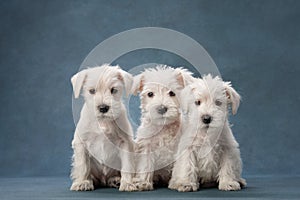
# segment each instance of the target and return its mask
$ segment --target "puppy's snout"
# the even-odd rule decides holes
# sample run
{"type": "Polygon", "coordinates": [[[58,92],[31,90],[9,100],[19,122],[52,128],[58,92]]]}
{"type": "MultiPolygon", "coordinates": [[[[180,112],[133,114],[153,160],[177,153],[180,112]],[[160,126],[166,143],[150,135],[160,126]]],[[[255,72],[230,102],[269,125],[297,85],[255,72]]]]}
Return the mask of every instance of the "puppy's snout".
{"type": "Polygon", "coordinates": [[[211,123],[212,119],[213,118],[209,115],[203,115],[202,118],[202,120],[204,124],[207,124],[211,123]]]}
{"type": "Polygon", "coordinates": [[[105,104],[102,104],[98,106],[98,108],[101,113],[104,113],[108,112],[108,111],[110,107],[109,106],[105,104]]]}
{"type": "Polygon", "coordinates": [[[157,112],[160,114],[165,114],[167,112],[168,108],[166,106],[162,105],[157,108],[157,112]]]}

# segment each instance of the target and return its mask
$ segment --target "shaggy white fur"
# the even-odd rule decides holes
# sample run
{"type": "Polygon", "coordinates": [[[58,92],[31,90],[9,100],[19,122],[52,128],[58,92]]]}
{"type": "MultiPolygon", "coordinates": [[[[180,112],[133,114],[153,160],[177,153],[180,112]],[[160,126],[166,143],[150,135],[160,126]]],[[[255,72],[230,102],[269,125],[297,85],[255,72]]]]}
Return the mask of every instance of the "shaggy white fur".
{"type": "Polygon", "coordinates": [[[137,131],[137,135],[135,151],[137,154],[136,160],[137,164],[136,175],[136,185],[138,190],[153,190],[153,180],[157,183],[167,185],[171,175],[172,164],[178,143],[179,139],[181,123],[180,104],[178,97],[180,92],[184,87],[192,78],[190,72],[181,68],[176,69],[166,66],[158,66],[155,68],[147,69],[139,75],[134,78],[133,91],[134,95],[140,92],[141,105],[140,107],[142,112],[141,123],[137,131]]]}
{"type": "Polygon", "coordinates": [[[182,108],[185,115],[182,130],[182,135],[178,146],[177,159],[174,165],[171,179],[169,183],[169,188],[184,192],[198,190],[200,185],[204,185],[218,184],[219,190],[237,190],[246,185],[245,180],[241,178],[242,164],[240,156],[239,146],[232,133],[228,120],[228,110],[227,106],[231,104],[232,113],[235,114],[239,106],[240,98],[239,94],[232,88],[230,82],[224,82],[218,77],[213,78],[210,74],[200,79],[194,79],[193,83],[187,86],[181,93],[182,108]]]}
{"type": "Polygon", "coordinates": [[[83,70],[73,76],[71,80],[73,87],[75,99],[79,97],[82,88],[85,101],[84,105],[82,109],[80,119],[77,125],[72,143],[72,147],[74,151],[71,176],[73,183],[70,189],[77,191],[93,190],[96,187],[102,186],[119,187],[119,191],[131,191],[135,189],[132,179],[132,173],[134,169],[133,160],[129,154],[123,152],[133,152],[132,128],[127,118],[125,107],[122,102],[122,92],[124,87],[128,93],[131,88],[133,80],[132,76],[126,72],[122,70],[117,66],[102,65],[102,66],[83,70]]]}

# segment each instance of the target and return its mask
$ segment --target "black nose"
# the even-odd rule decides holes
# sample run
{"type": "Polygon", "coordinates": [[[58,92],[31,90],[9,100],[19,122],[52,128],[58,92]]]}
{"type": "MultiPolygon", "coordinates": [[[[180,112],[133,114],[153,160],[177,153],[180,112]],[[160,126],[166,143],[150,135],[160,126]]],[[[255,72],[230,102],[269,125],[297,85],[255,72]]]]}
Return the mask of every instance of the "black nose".
{"type": "Polygon", "coordinates": [[[157,108],[157,112],[160,114],[163,114],[167,112],[168,108],[162,105],[157,108]]]}
{"type": "Polygon", "coordinates": [[[109,108],[109,106],[105,104],[101,104],[103,105],[99,105],[98,108],[101,113],[105,113],[108,112],[109,108]]]}
{"type": "Polygon", "coordinates": [[[209,115],[203,115],[202,118],[202,120],[204,124],[208,124],[212,121],[212,117],[209,115]]]}

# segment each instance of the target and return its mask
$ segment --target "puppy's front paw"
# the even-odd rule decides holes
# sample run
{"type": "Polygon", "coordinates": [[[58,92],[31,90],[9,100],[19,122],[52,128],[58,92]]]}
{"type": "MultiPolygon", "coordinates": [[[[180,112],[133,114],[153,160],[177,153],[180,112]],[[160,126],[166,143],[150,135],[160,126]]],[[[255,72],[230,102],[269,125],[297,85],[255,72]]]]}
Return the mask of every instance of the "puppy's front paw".
{"type": "Polygon", "coordinates": [[[172,184],[168,186],[169,189],[178,190],[176,191],[183,192],[194,192],[198,190],[199,188],[199,184],[186,184],[181,183],[177,184],[172,184]]]}
{"type": "Polygon", "coordinates": [[[222,181],[220,182],[218,187],[220,191],[221,190],[226,191],[231,191],[240,190],[241,188],[240,183],[236,181],[232,181],[234,180],[230,181],[222,181]]]}
{"type": "Polygon", "coordinates": [[[247,184],[245,179],[241,178],[240,177],[239,182],[241,187],[246,187],[247,184]]]}
{"type": "Polygon", "coordinates": [[[74,182],[71,187],[70,190],[75,191],[89,191],[94,190],[94,187],[92,181],[88,180],[85,180],[81,182],[74,182]]]}
{"type": "Polygon", "coordinates": [[[129,192],[133,191],[137,191],[137,188],[134,184],[130,183],[129,183],[122,181],[119,188],[119,191],[129,191],[129,192]]]}
{"type": "Polygon", "coordinates": [[[107,182],[107,185],[110,187],[119,188],[120,187],[120,183],[121,177],[119,176],[113,176],[115,177],[110,177],[107,182]]]}
{"type": "Polygon", "coordinates": [[[138,182],[135,183],[135,184],[138,191],[148,191],[153,190],[153,183],[142,181],[138,182]]]}

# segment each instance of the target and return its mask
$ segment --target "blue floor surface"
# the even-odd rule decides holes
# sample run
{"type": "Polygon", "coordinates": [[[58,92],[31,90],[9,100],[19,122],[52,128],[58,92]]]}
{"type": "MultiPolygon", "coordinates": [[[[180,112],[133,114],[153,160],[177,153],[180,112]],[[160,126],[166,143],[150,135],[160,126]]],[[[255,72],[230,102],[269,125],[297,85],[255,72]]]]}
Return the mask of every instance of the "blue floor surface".
{"type": "Polygon", "coordinates": [[[164,188],[160,188],[153,191],[143,192],[120,192],[116,189],[106,188],[98,189],[94,191],[78,192],[68,191],[71,183],[68,177],[42,177],[20,178],[0,178],[0,200],[16,200],[14,199],[23,200],[38,200],[49,199],[53,200],[86,199],[136,199],[209,199],[239,199],[243,198],[260,199],[300,199],[300,176],[291,177],[265,176],[264,177],[258,176],[252,176],[250,177],[246,177],[248,185],[246,188],[240,191],[234,191],[230,192],[218,191],[217,188],[202,189],[197,192],[181,193],[164,188]]]}

